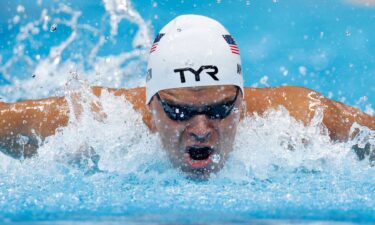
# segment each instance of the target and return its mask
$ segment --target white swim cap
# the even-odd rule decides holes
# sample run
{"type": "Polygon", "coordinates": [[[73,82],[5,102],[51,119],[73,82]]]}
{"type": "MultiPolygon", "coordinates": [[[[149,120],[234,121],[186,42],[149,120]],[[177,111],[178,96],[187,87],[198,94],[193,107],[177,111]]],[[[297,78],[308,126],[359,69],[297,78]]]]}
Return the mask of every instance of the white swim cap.
{"type": "Polygon", "coordinates": [[[151,48],[148,64],[148,71],[146,85],[146,102],[149,103],[152,98],[158,91],[172,88],[223,85],[234,85],[240,87],[243,94],[243,80],[239,50],[234,40],[226,29],[218,22],[208,17],[196,15],[182,15],[174,19],[163,28],[157,36],[151,48]]]}

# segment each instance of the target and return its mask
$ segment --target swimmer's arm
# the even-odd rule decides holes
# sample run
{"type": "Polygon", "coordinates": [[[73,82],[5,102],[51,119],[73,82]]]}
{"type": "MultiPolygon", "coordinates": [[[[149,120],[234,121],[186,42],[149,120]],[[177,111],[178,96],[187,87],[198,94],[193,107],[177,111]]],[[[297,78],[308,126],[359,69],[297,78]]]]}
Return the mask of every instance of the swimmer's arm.
{"type": "Polygon", "coordinates": [[[64,97],[52,97],[51,98],[38,100],[30,100],[13,103],[0,103],[0,151],[15,158],[30,157],[36,154],[39,144],[44,138],[54,134],[56,129],[62,126],[66,126],[68,122],[68,105],[64,97]]]}
{"type": "MultiPolygon", "coordinates": [[[[375,131],[375,117],[366,114],[357,109],[336,101],[329,100],[317,92],[301,87],[286,86],[288,87],[266,88],[262,89],[248,88],[245,91],[245,100],[248,114],[257,113],[261,114],[271,108],[277,108],[281,106],[285,107],[293,117],[299,121],[301,121],[306,125],[310,123],[319,109],[323,109],[324,112],[322,122],[328,128],[330,139],[337,141],[345,141],[351,138],[349,133],[353,123],[357,123],[370,129],[375,131]]],[[[375,151],[371,149],[370,144],[366,144],[364,148],[361,148],[357,145],[352,146],[360,161],[368,157],[371,164],[375,161],[375,151]]]]}
{"type": "Polygon", "coordinates": [[[312,90],[303,87],[285,86],[286,87],[266,88],[259,89],[251,88],[246,88],[245,93],[245,100],[248,112],[253,113],[253,112],[262,113],[271,108],[276,108],[283,105],[289,112],[291,116],[302,122],[306,125],[310,123],[318,109],[323,109],[324,111],[323,123],[327,128],[329,130],[331,139],[334,140],[343,141],[348,140],[350,129],[354,122],[367,127],[375,131],[375,117],[366,114],[355,108],[346,105],[326,98],[320,94],[312,90]]]}
{"type": "Polygon", "coordinates": [[[327,107],[324,115],[323,122],[328,129],[330,130],[331,134],[331,138],[337,140],[344,141],[349,139],[349,133],[350,129],[354,123],[358,123],[359,125],[367,127],[372,130],[375,130],[375,117],[364,113],[359,110],[355,108],[336,101],[330,100],[325,98],[324,103],[327,107]]]}
{"type": "MultiPolygon", "coordinates": [[[[357,109],[339,102],[323,98],[322,103],[326,108],[324,112],[323,122],[330,132],[330,136],[332,140],[345,141],[353,137],[357,134],[357,130],[350,134],[350,130],[354,122],[355,123],[367,127],[372,130],[375,130],[375,117],[364,113],[357,109]],[[353,135],[351,137],[349,135],[353,135]]],[[[368,142],[364,147],[360,147],[357,145],[352,146],[352,148],[358,157],[359,160],[363,160],[367,157],[372,165],[375,161],[375,151],[370,149],[372,148],[368,142]]]]}
{"type": "MultiPolygon", "coordinates": [[[[26,157],[30,157],[36,154],[39,143],[47,137],[55,134],[57,128],[67,126],[69,121],[69,110],[68,103],[65,97],[50,97],[50,98],[38,100],[30,100],[13,103],[8,103],[0,102],[0,151],[15,158],[26,157]]],[[[123,89],[118,89],[98,87],[92,87],[93,94],[99,97],[104,90],[108,91],[116,96],[122,96],[128,101],[133,104],[134,109],[142,114],[143,120],[148,127],[151,128],[151,123],[150,114],[147,107],[144,103],[145,99],[145,88],[123,89]]],[[[100,103],[95,102],[91,108],[93,112],[102,117],[100,103]]],[[[77,100],[74,106],[75,115],[79,117],[80,111],[79,95],[77,95],[77,100]]]]}
{"type": "Polygon", "coordinates": [[[322,109],[324,114],[323,115],[323,123],[329,131],[330,138],[333,140],[342,141],[346,141],[350,138],[349,135],[350,129],[354,123],[370,128],[371,130],[375,130],[375,117],[366,114],[355,108],[333,100],[327,98],[315,91],[306,88],[298,87],[290,87],[296,96],[296,107],[301,110],[293,113],[296,114],[300,113],[297,117],[299,116],[301,120],[305,122],[305,124],[310,123],[317,111],[317,110],[322,109]],[[301,107],[306,108],[304,113],[301,109],[301,107]],[[299,99],[301,97],[304,99],[299,99]]]}

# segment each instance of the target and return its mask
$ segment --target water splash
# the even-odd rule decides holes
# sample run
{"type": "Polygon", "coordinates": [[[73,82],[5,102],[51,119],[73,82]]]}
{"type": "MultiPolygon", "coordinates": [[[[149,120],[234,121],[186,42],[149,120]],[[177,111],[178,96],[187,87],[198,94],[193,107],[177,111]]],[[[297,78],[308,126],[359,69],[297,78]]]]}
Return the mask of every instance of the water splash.
{"type": "MultiPolygon", "coordinates": [[[[375,167],[371,167],[368,160],[359,161],[350,146],[357,144],[360,148],[367,144],[374,148],[375,132],[355,124],[352,128],[352,140],[345,143],[336,143],[331,141],[322,123],[322,111],[318,111],[311,123],[306,126],[292,118],[286,109],[282,108],[267,111],[263,116],[257,115],[246,117],[240,124],[234,150],[222,171],[203,182],[190,181],[177,169],[172,168],[156,134],[152,134],[144,124],[141,117],[123,97],[117,97],[105,91],[100,98],[92,95],[86,82],[73,73],[73,77],[66,88],[68,99],[78,90],[84,103],[82,115],[78,119],[72,114],[68,126],[57,130],[56,135],[47,138],[40,147],[38,156],[29,160],[19,161],[0,155],[0,174],[2,178],[0,185],[0,218],[21,218],[25,220],[54,219],[65,219],[75,215],[89,219],[101,216],[110,216],[127,215],[134,219],[139,213],[156,214],[159,221],[169,222],[165,213],[173,215],[184,215],[178,221],[209,222],[219,218],[213,211],[233,219],[247,220],[253,218],[281,218],[318,219],[333,218],[328,212],[351,212],[355,221],[360,221],[362,217],[369,221],[375,221],[373,211],[375,203],[373,184],[375,167]],[[92,101],[99,101],[106,116],[100,120],[90,109],[92,101]],[[197,217],[203,212],[210,212],[204,217],[197,217]],[[15,206],[9,208],[9,201],[15,206]]],[[[339,213],[336,219],[342,219],[339,213]]]]}
{"type": "Polygon", "coordinates": [[[2,100],[11,101],[27,98],[40,98],[52,95],[64,85],[70,77],[68,71],[76,70],[93,85],[105,85],[115,87],[131,87],[144,84],[144,76],[142,70],[147,60],[147,53],[151,43],[151,28],[131,5],[130,1],[121,0],[115,1],[103,0],[103,4],[106,11],[102,18],[104,24],[107,17],[110,16],[111,31],[109,35],[112,38],[117,35],[118,25],[123,19],[137,25],[138,29],[132,40],[132,48],[117,55],[106,55],[102,56],[98,53],[108,40],[108,36],[104,28],[80,22],[82,12],[75,10],[68,5],[60,4],[55,8],[47,9],[41,9],[40,17],[36,20],[20,26],[20,31],[17,35],[13,51],[15,53],[0,66],[0,73],[10,85],[1,86],[0,95],[7,97],[2,100]],[[51,46],[47,55],[37,54],[34,58],[29,54],[27,48],[30,42],[37,46],[41,45],[38,38],[50,29],[54,31],[49,36],[50,40],[55,35],[68,35],[62,42],[55,46],[51,46]],[[84,47],[75,48],[81,39],[85,39],[84,47]],[[93,35],[90,39],[86,38],[87,35],[93,35]],[[57,25],[61,28],[57,31],[57,25]]]}
{"type": "MultiPolygon", "coordinates": [[[[91,94],[89,84],[130,87],[141,84],[144,77],[139,78],[151,42],[149,25],[134,8],[130,1],[102,0],[105,13],[101,19],[106,23],[108,19],[111,27],[108,34],[103,27],[81,22],[82,12],[63,4],[53,9],[42,9],[39,18],[23,25],[20,17],[12,22],[21,25],[20,31],[17,35],[14,53],[10,59],[1,57],[0,72],[10,84],[0,89],[0,95],[6,97],[7,102],[25,98],[40,98],[57,92],[67,97],[70,111],[74,112],[74,97],[79,91],[83,110],[79,119],[72,113],[67,127],[59,128],[54,135],[41,142],[38,156],[25,160],[15,160],[0,153],[0,221],[63,220],[72,220],[76,219],[97,221],[101,217],[127,217],[135,221],[146,221],[200,223],[247,221],[254,218],[325,219],[374,222],[375,195],[374,184],[374,167],[369,155],[364,154],[364,159],[360,161],[352,149],[354,145],[374,150],[374,131],[354,124],[351,130],[351,140],[343,143],[337,143],[330,140],[322,121],[323,110],[316,114],[312,122],[306,126],[292,118],[284,108],[269,111],[264,114],[247,117],[240,124],[234,150],[222,171],[212,176],[210,180],[199,182],[189,180],[179,170],[172,168],[156,134],[152,134],[143,123],[141,117],[123,97],[116,97],[105,91],[100,98],[91,94]],[[119,25],[121,21],[129,21],[135,24],[139,30],[131,41],[131,49],[117,55],[99,53],[105,43],[119,35],[119,25]],[[64,29],[68,30],[63,41],[52,46],[45,55],[39,53],[33,57],[26,53],[28,43],[36,43],[40,33],[46,32],[50,35],[62,35],[64,29]],[[88,43],[77,59],[72,50],[84,33],[94,36],[92,43],[88,43]],[[106,117],[92,113],[90,109],[93,102],[100,102],[106,117]],[[49,29],[55,23],[59,28],[51,33],[49,29]],[[19,70],[19,62],[25,66],[19,70]]],[[[268,77],[264,76],[260,83],[267,86],[268,77]]],[[[23,136],[18,136],[21,143],[26,141],[23,136]]],[[[26,10],[20,7],[19,14],[26,10]]],[[[90,38],[82,38],[89,42],[90,38]]],[[[307,71],[298,70],[302,74],[307,71]]]]}

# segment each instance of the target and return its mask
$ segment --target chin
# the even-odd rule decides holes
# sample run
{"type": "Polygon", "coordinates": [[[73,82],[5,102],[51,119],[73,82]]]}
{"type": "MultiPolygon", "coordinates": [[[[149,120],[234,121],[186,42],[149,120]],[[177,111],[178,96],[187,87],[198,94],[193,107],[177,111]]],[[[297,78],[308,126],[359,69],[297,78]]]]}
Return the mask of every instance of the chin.
{"type": "Polygon", "coordinates": [[[197,180],[206,180],[213,176],[215,176],[215,174],[221,170],[222,166],[222,164],[213,164],[208,167],[196,168],[194,168],[188,165],[184,164],[178,168],[188,177],[186,178],[197,180]]]}

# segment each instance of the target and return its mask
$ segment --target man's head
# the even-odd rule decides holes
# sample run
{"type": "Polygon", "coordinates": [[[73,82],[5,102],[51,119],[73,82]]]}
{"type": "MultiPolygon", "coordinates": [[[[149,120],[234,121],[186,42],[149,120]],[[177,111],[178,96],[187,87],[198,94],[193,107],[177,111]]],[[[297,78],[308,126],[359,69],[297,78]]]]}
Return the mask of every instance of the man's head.
{"type": "Polygon", "coordinates": [[[206,177],[213,171],[218,171],[223,165],[233,147],[233,143],[240,116],[239,110],[242,102],[243,90],[243,81],[239,51],[234,40],[223,26],[215,20],[203,16],[193,15],[184,15],[176,18],[167,24],[160,32],[156,38],[150,52],[146,91],[146,100],[150,107],[154,124],[173,164],[193,176],[206,177]]]}

